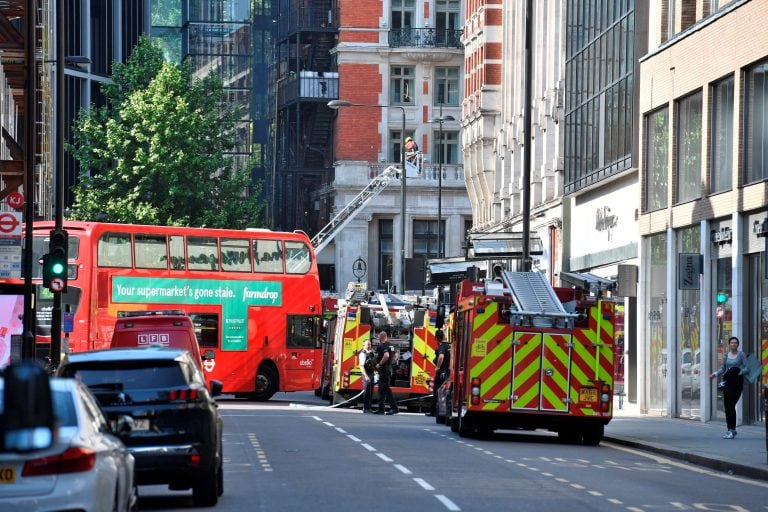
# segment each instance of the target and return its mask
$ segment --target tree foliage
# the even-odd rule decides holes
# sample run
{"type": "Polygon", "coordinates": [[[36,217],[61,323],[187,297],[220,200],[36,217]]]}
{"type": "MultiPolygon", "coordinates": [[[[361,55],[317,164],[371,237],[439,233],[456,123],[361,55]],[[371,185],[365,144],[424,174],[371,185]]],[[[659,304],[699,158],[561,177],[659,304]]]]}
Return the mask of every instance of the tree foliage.
{"type": "Polygon", "coordinates": [[[161,48],[143,37],[125,64],[115,64],[111,83],[102,88],[107,105],[81,111],[76,121],[72,144],[67,147],[81,164],[83,171],[80,183],[74,188],[75,200],[70,217],[82,220],[100,220],[124,223],[242,228],[263,225],[260,217],[263,206],[257,200],[259,188],[251,186],[248,166],[238,165],[229,153],[235,148],[237,123],[242,114],[230,105],[222,103],[223,84],[220,77],[213,75],[197,80],[186,66],[178,66],[164,61],[161,48]]]}

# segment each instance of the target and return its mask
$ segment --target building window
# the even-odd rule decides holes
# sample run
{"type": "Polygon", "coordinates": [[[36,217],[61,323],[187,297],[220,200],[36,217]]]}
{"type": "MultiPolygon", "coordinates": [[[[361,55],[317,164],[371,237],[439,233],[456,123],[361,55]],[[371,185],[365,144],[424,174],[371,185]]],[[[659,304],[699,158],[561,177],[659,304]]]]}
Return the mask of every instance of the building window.
{"type": "Polygon", "coordinates": [[[394,283],[393,278],[393,262],[394,258],[393,241],[393,219],[379,219],[379,258],[378,265],[379,287],[386,290],[388,283],[391,287],[394,283]]]}
{"type": "Polygon", "coordinates": [[[732,186],[732,181],[734,106],[734,80],[732,76],[715,83],[712,87],[711,140],[711,175],[710,192],[715,193],[730,190],[732,186]]]}
{"type": "MultiPolygon", "coordinates": [[[[437,220],[414,220],[413,225],[413,257],[416,258],[430,259],[439,257],[437,220]]],[[[444,234],[444,221],[442,221],[444,234]]],[[[444,244],[443,240],[439,241],[444,244]]]]}
{"type": "MultiPolygon", "coordinates": [[[[672,310],[677,312],[678,316],[679,334],[676,338],[678,359],[678,367],[675,373],[679,379],[678,385],[681,391],[681,417],[694,417],[699,415],[700,378],[701,372],[701,353],[700,326],[699,322],[701,307],[699,289],[677,289],[677,296],[678,307],[672,310]]],[[[677,231],[676,240],[677,254],[686,253],[700,253],[700,227],[695,225],[677,231]]],[[[698,282],[699,273],[691,277],[698,282]]],[[[685,268],[678,268],[678,272],[686,272],[685,268]]]]}
{"type": "Polygon", "coordinates": [[[645,161],[646,171],[644,175],[645,184],[644,211],[649,212],[667,207],[668,168],[668,145],[669,131],[668,108],[664,107],[646,116],[645,121],[645,143],[646,147],[645,154],[645,161]]]}
{"type": "MultiPolygon", "coordinates": [[[[398,130],[390,132],[390,149],[391,147],[390,161],[398,163],[401,162],[402,154],[402,147],[404,138],[402,136],[402,132],[398,130]]],[[[415,137],[413,131],[406,131],[405,137],[415,137]]]]}
{"type": "Polygon", "coordinates": [[[433,153],[434,156],[433,163],[452,164],[459,164],[458,132],[442,130],[442,142],[440,139],[440,131],[436,130],[433,135],[434,144],[433,153]]]}
{"type": "Polygon", "coordinates": [[[414,103],[414,96],[415,90],[414,86],[415,68],[406,66],[393,66],[390,73],[391,81],[391,104],[404,104],[409,105],[414,103]]]}
{"type": "Polygon", "coordinates": [[[433,98],[433,104],[436,106],[442,105],[459,106],[459,68],[445,68],[437,67],[434,73],[434,87],[435,94],[433,98]]]}
{"type": "Polygon", "coordinates": [[[667,335],[666,331],[667,299],[666,291],[667,283],[667,237],[665,233],[660,233],[647,238],[645,242],[645,262],[648,279],[648,292],[645,298],[645,306],[647,314],[647,323],[646,330],[648,353],[648,363],[646,380],[648,403],[650,409],[661,410],[665,409],[666,399],[665,394],[668,371],[667,335]]]}
{"type": "Polygon", "coordinates": [[[456,31],[460,26],[460,2],[457,0],[436,0],[435,7],[435,16],[436,38],[439,43],[446,44],[451,46],[459,42],[456,36],[456,31]]]}
{"type": "Polygon", "coordinates": [[[676,161],[676,196],[678,204],[699,198],[701,194],[701,116],[702,94],[699,92],[677,101],[677,109],[676,146],[677,150],[676,161]]]}
{"type": "Polygon", "coordinates": [[[745,107],[744,160],[745,164],[744,171],[744,183],[752,183],[768,178],[768,61],[765,61],[748,70],[746,75],[745,94],[745,107]]]}
{"type": "Polygon", "coordinates": [[[634,86],[633,63],[636,59],[634,53],[635,15],[633,2],[581,2],[570,0],[566,15],[569,34],[566,44],[565,83],[564,194],[571,194],[631,169],[633,162],[632,142],[636,137],[633,108],[634,86]]]}
{"type": "Polygon", "coordinates": [[[413,21],[415,14],[415,0],[392,0],[392,13],[391,28],[394,29],[413,28],[413,21]]]}

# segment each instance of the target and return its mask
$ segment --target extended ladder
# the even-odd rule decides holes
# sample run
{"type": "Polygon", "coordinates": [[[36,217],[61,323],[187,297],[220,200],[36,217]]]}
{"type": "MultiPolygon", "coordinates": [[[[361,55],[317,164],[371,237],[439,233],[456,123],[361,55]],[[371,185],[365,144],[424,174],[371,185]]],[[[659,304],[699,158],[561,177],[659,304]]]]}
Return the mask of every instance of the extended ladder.
{"type": "Polygon", "coordinates": [[[393,166],[388,166],[381,174],[376,177],[351,201],[333,217],[329,223],[325,226],[312,238],[311,242],[315,249],[315,253],[318,254],[332,241],[333,237],[351,221],[362,209],[368,202],[379,194],[388,184],[392,177],[398,177],[400,172],[400,168],[393,166]]]}

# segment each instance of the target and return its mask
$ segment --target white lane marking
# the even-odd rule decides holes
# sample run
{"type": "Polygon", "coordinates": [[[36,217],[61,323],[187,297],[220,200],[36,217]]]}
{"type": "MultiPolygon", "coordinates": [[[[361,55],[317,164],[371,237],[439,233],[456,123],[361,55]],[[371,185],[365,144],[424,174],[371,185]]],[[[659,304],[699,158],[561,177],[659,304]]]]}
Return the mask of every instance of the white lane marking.
{"type": "Polygon", "coordinates": [[[759,481],[740,476],[736,476],[718,472],[704,468],[694,466],[684,462],[679,462],[657,455],[636,450],[632,448],[623,446],[608,442],[601,442],[601,444],[611,448],[651,459],[660,464],[668,465],[694,472],[723,479],[735,481],[745,484],[766,488],[768,488],[768,481],[759,481]]]}
{"type": "Polygon", "coordinates": [[[395,469],[396,468],[403,473],[407,475],[409,475],[413,473],[407,468],[400,464],[394,464],[395,469]]]}
{"type": "MultiPolygon", "coordinates": [[[[382,453],[377,451],[374,447],[367,443],[362,443],[360,439],[353,435],[349,434],[344,430],[327,421],[323,421],[320,417],[308,416],[317,420],[343,434],[354,442],[358,442],[369,451],[373,452],[381,459],[386,462],[393,462],[395,461],[382,453]]],[[[460,512],[461,508],[443,494],[436,494],[435,496],[450,512],[460,512]]],[[[428,491],[433,491],[436,489],[422,478],[414,478],[413,480],[424,489],[428,491]]],[[[414,474],[408,468],[400,464],[393,464],[394,467],[404,474],[409,475],[414,474]]],[[[482,451],[486,454],[491,455],[498,459],[502,459],[502,457],[491,452],[480,448],[474,448],[482,451]]],[[[263,469],[266,471],[272,471],[271,467],[263,469]]],[[[539,471],[538,469],[530,468],[535,471],[539,471]]]]}
{"type": "Polygon", "coordinates": [[[414,478],[413,480],[424,489],[428,491],[432,491],[436,489],[423,479],[421,478],[414,478]]]}
{"type": "Polygon", "coordinates": [[[435,496],[449,511],[456,512],[461,510],[457,505],[450,500],[450,499],[443,495],[435,495],[435,496]]]}
{"type": "Polygon", "coordinates": [[[623,504],[623,501],[620,500],[615,498],[610,498],[606,500],[614,504],[619,505],[623,504]]]}

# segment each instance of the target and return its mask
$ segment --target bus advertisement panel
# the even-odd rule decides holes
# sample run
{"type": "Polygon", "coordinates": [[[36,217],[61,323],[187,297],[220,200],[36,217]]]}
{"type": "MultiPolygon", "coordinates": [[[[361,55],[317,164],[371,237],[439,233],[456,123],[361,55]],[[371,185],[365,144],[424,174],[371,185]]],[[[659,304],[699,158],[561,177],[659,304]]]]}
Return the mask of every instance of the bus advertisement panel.
{"type": "MultiPolygon", "coordinates": [[[[285,233],[262,230],[249,231],[94,223],[66,222],[64,227],[70,234],[68,288],[62,299],[62,310],[73,316],[71,331],[63,334],[62,349],[72,351],[109,348],[116,318],[133,310],[182,310],[193,320],[200,349],[215,356],[203,362],[207,377],[222,381],[225,393],[265,400],[278,391],[318,390],[320,386],[321,360],[320,336],[322,313],[317,265],[310,241],[304,233],[285,233]]],[[[37,343],[49,343],[52,296],[39,285],[37,343]]],[[[42,254],[53,223],[40,222],[35,225],[35,250],[42,254]]]]}

